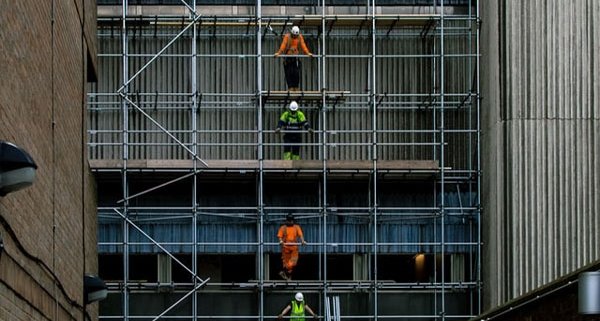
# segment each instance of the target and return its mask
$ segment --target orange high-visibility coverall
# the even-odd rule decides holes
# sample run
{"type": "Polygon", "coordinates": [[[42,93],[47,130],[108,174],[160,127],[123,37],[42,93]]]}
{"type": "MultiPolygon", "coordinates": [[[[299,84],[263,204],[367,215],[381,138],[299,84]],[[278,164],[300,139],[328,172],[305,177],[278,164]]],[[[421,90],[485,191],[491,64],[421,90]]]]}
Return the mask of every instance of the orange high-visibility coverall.
{"type": "Polygon", "coordinates": [[[288,32],[282,40],[279,50],[278,49],[277,54],[295,55],[299,55],[299,45],[305,55],[309,55],[311,54],[308,48],[305,43],[304,39],[302,35],[298,35],[297,37],[292,37],[288,32]]]}
{"type": "Polygon", "coordinates": [[[297,264],[298,258],[298,247],[297,243],[303,242],[303,234],[302,230],[300,226],[296,224],[292,225],[293,226],[282,225],[279,229],[277,236],[279,239],[283,241],[282,248],[282,261],[284,269],[285,269],[290,276],[294,268],[297,264]]]}
{"type": "MultiPolygon", "coordinates": [[[[279,49],[275,55],[277,56],[282,54],[291,55],[298,55],[300,48],[305,55],[313,56],[306,45],[302,35],[299,35],[293,38],[289,33],[284,36],[279,49]]],[[[284,61],[284,69],[286,81],[289,90],[298,90],[301,77],[301,61],[296,57],[286,57],[284,61]]]]}

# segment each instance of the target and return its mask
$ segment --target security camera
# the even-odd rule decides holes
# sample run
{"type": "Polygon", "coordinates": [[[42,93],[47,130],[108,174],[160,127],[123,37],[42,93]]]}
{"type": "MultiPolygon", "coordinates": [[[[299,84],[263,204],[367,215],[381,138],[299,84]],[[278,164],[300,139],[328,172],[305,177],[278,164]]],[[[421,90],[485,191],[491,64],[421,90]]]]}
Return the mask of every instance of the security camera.
{"type": "Polygon", "coordinates": [[[37,166],[30,155],[25,151],[12,143],[4,141],[0,141],[0,196],[4,196],[9,193],[13,192],[31,185],[35,178],[37,166]]]}
{"type": "Polygon", "coordinates": [[[90,275],[84,275],[84,295],[85,305],[93,302],[102,300],[106,298],[108,293],[107,288],[103,280],[98,277],[90,275]]]}

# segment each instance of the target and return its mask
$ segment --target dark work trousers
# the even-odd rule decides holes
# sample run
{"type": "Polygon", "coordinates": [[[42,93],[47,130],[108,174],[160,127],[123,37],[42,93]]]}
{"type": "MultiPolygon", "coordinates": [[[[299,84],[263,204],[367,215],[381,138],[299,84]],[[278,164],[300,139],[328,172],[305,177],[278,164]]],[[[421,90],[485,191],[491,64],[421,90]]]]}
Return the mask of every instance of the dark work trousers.
{"type": "Polygon", "coordinates": [[[284,66],[286,82],[287,82],[288,88],[299,87],[301,71],[301,64],[300,60],[296,57],[287,57],[284,61],[284,66]]]}
{"type": "Polygon", "coordinates": [[[299,155],[300,151],[301,135],[303,134],[299,133],[293,133],[287,132],[289,133],[285,133],[283,138],[284,140],[284,152],[290,152],[294,155],[299,155]],[[290,144],[294,144],[295,145],[290,145],[290,144]]]}

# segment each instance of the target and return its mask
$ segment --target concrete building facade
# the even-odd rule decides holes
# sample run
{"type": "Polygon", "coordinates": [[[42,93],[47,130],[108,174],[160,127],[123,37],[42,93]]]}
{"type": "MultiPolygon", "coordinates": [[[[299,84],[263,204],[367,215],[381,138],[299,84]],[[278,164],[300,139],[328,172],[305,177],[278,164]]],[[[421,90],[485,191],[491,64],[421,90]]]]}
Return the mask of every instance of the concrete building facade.
{"type": "Polygon", "coordinates": [[[484,299],[486,307],[491,308],[526,294],[565,275],[600,260],[599,229],[600,196],[597,192],[600,184],[599,137],[600,87],[598,56],[600,49],[600,30],[596,27],[600,13],[600,4],[596,1],[482,1],[482,97],[484,218],[484,299]]]}
{"type": "Polygon", "coordinates": [[[0,320],[86,320],[97,315],[97,305],[85,306],[83,295],[83,278],[86,273],[97,274],[96,229],[96,201],[95,182],[89,169],[86,150],[85,113],[87,82],[95,80],[96,34],[96,1],[3,1],[0,5],[0,62],[0,140],[12,142],[30,154],[38,166],[35,181],[31,187],[0,197],[0,235],[3,245],[0,255],[0,320]]]}

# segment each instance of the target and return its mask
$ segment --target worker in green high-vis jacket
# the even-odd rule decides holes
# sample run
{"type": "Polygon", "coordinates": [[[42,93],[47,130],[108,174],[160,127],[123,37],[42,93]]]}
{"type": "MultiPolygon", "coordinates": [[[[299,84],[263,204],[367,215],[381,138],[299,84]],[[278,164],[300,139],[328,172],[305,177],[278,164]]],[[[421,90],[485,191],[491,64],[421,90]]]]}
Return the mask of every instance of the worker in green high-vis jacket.
{"type": "Polygon", "coordinates": [[[303,112],[299,110],[298,102],[292,101],[289,105],[287,110],[281,115],[275,132],[280,132],[282,128],[284,131],[284,149],[283,160],[300,160],[300,145],[302,141],[302,130],[308,130],[311,134],[313,131],[303,112]]]}
{"type": "Polygon", "coordinates": [[[318,318],[317,314],[313,312],[313,311],[306,303],[305,305],[303,294],[299,292],[295,294],[295,298],[288,304],[278,316],[279,319],[282,319],[284,315],[290,312],[290,319],[296,321],[305,321],[305,311],[307,311],[311,314],[313,318],[318,318]]]}

